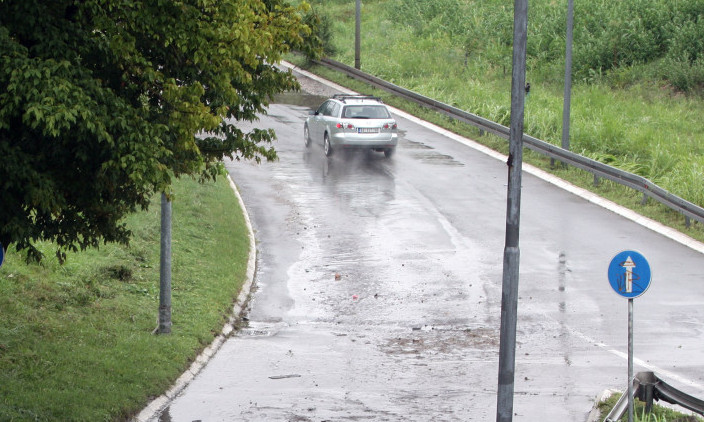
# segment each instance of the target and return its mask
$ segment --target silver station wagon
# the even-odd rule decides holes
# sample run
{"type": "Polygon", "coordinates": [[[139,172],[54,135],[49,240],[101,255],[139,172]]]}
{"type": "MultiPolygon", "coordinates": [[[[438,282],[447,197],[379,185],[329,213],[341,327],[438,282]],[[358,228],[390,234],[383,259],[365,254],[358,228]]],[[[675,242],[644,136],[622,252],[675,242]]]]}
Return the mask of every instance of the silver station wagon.
{"type": "Polygon", "coordinates": [[[322,144],[326,156],[330,156],[335,151],[342,149],[365,149],[383,152],[386,157],[391,157],[395,151],[398,140],[397,124],[380,98],[366,95],[347,95],[337,94],[321,104],[316,111],[311,111],[304,124],[304,140],[307,148],[313,143],[322,144]]]}

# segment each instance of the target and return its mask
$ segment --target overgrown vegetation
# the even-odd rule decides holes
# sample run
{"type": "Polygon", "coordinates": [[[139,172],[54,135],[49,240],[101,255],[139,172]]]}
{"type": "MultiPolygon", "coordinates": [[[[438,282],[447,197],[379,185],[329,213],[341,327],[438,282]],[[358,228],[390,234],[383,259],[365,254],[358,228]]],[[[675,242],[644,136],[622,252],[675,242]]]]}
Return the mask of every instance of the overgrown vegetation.
{"type": "MultiPolygon", "coordinates": [[[[704,206],[704,121],[700,117],[704,111],[704,3],[694,0],[671,1],[653,0],[618,2],[576,0],[570,150],[635,173],[700,206],[704,206]]],[[[362,5],[362,70],[425,95],[506,125],[510,118],[510,82],[513,8],[504,2],[471,0],[367,0],[362,5]]],[[[525,132],[556,145],[561,145],[566,13],[566,2],[535,0],[529,6],[528,61],[527,78],[533,88],[526,101],[525,132]]],[[[351,65],[354,61],[354,1],[311,1],[314,10],[331,17],[333,58],[351,65]]]]}
{"type": "MultiPolygon", "coordinates": [[[[684,92],[700,91],[704,86],[704,25],[700,21],[704,15],[704,4],[697,0],[664,1],[660,0],[640,0],[621,2],[576,0],[575,4],[574,51],[573,69],[576,79],[589,81],[600,75],[635,66],[636,79],[656,77],[684,92]]],[[[470,0],[437,0],[420,2],[411,0],[391,0],[382,5],[390,22],[407,22],[416,37],[448,37],[453,45],[460,46],[473,61],[481,61],[485,67],[509,65],[513,33],[513,10],[510,4],[495,0],[484,1],[470,0]]],[[[566,5],[564,1],[545,0],[531,2],[529,9],[528,67],[530,71],[555,71],[559,77],[563,71],[562,62],[565,53],[566,5]]],[[[623,82],[623,75],[612,75],[609,81],[617,84],[623,82]]]]}
{"type": "MultiPolygon", "coordinates": [[[[126,224],[134,234],[130,247],[112,244],[70,255],[64,266],[48,256],[40,263],[26,264],[20,253],[10,251],[0,274],[0,421],[97,421],[124,420],[144,407],[150,398],[162,394],[220,330],[245,277],[249,243],[241,209],[226,180],[220,177],[217,183],[200,184],[190,180],[177,180],[174,187],[172,249],[172,290],[173,327],[171,336],[157,336],[150,334],[157,324],[159,298],[160,208],[158,195],[148,211],[132,215],[126,224]]],[[[39,250],[50,251],[56,246],[39,242],[39,250]]]]}
{"type": "MultiPolygon", "coordinates": [[[[654,404],[650,413],[645,413],[645,403],[635,399],[634,404],[634,418],[635,422],[701,422],[702,418],[697,416],[689,415],[677,411],[670,408],[654,404]]],[[[620,398],[622,394],[614,394],[605,401],[598,404],[602,417],[607,415],[615,405],[620,398]]],[[[618,421],[623,422],[629,421],[627,413],[618,421]]]]}

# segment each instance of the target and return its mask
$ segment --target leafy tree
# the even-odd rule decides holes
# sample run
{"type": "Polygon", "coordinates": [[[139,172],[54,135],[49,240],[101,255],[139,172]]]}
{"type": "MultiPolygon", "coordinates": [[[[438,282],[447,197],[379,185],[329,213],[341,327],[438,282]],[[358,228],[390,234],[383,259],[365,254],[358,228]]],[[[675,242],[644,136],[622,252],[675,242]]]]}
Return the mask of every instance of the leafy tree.
{"type": "Polygon", "coordinates": [[[276,135],[271,131],[256,129],[245,133],[234,124],[238,121],[254,121],[258,113],[262,113],[275,93],[299,87],[292,74],[276,67],[283,54],[295,47],[316,54],[316,45],[301,17],[308,5],[293,6],[279,0],[0,0],[0,243],[25,251],[28,259],[42,259],[35,245],[40,239],[56,242],[59,259],[66,259],[64,253],[109,242],[127,243],[131,234],[122,221],[124,216],[148,205],[153,193],[169,190],[171,180],[184,174],[212,180],[217,176],[224,156],[236,159],[272,160],[277,156],[271,144],[276,135]]]}

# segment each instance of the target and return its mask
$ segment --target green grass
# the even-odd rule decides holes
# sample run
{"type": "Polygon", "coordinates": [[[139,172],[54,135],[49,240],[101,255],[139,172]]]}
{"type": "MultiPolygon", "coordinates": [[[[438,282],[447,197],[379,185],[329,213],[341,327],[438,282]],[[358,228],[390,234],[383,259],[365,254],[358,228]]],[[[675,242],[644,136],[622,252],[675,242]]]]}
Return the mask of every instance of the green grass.
{"type": "MultiPolygon", "coordinates": [[[[650,414],[645,412],[645,403],[638,400],[634,400],[634,422],[700,422],[704,419],[698,416],[688,415],[677,411],[671,408],[657,405],[655,401],[650,414]]],[[[606,400],[598,404],[602,418],[608,414],[620,398],[622,394],[614,394],[606,400]]],[[[618,422],[628,422],[627,411],[618,422]]]]}
{"type": "MultiPolygon", "coordinates": [[[[415,2],[408,0],[370,0],[363,3],[361,61],[362,70],[419,93],[508,126],[510,118],[512,7],[494,1],[442,0],[415,2]],[[464,21],[450,15],[462,12],[464,21]],[[448,9],[448,3],[460,6],[448,9]],[[467,51],[467,34],[471,35],[467,51]],[[509,25],[497,26],[501,21],[509,25]]],[[[659,62],[645,63],[636,61],[607,69],[580,69],[573,80],[570,133],[570,150],[647,178],[672,193],[700,206],[704,206],[704,119],[704,96],[696,88],[685,95],[654,75],[659,62]]],[[[539,0],[531,4],[529,20],[529,59],[527,77],[533,87],[526,103],[524,132],[556,145],[561,145],[563,96],[564,10],[551,0],[539,0]]],[[[686,228],[683,216],[651,200],[641,207],[642,194],[609,182],[593,188],[593,176],[578,169],[550,169],[550,160],[529,152],[524,158],[530,163],[700,240],[704,240],[704,231],[699,223],[686,228]]],[[[507,141],[491,136],[479,136],[478,131],[372,89],[328,70],[313,65],[309,70],[356,90],[381,95],[391,104],[503,152],[507,151],[507,141]]],[[[354,2],[316,0],[311,2],[315,10],[330,17],[333,38],[329,41],[337,52],[333,58],[349,65],[354,64],[354,2]]],[[[590,40],[600,32],[598,19],[583,18],[588,8],[603,20],[606,15],[612,22],[633,21],[632,16],[619,16],[624,10],[608,2],[583,2],[576,5],[575,16],[594,28],[584,29],[575,40],[575,56],[609,40],[590,40]]],[[[658,21],[686,6],[700,7],[689,1],[670,7],[668,3],[655,0],[640,0],[634,7],[641,14],[652,10],[663,15],[643,17],[643,22],[658,21]]],[[[647,32],[628,35],[643,43],[647,32]]],[[[305,60],[291,58],[298,65],[306,67],[305,60]]],[[[635,24],[627,30],[645,31],[635,24]]]]}
{"type": "Polygon", "coordinates": [[[151,335],[157,324],[159,300],[160,203],[156,197],[149,210],[130,216],[128,224],[134,235],[129,247],[110,244],[99,249],[70,254],[65,265],[59,265],[53,255],[54,248],[49,244],[41,245],[47,256],[41,264],[25,264],[21,255],[9,251],[0,274],[0,421],[98,421],[123,420],[140,410],[153,397],[162,394],[221,329],[244,280],[249,246],[246,227],[240,207],[226,179],[221,177],[217,183],[200,184],[189,179],[176,181],[173,208],[172,253],[172,335],[151,335]]]}

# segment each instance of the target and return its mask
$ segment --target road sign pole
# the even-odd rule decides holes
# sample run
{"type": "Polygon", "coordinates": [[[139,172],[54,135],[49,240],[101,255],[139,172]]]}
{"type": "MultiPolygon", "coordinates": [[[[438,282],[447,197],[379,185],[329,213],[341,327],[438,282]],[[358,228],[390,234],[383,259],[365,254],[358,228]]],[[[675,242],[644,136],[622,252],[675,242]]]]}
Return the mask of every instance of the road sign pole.
{"type": "Polygon", "coordinates": [[[634,401],[633,380],[633,299],[629,297],[628,302],[628,390],[627,388],[628,396],[628,422],[634,422],[634,407],[633,399],[634,401]]]}
{"type": "Polygon", "coordinates": [[[633,299],[642,295],[649,288],[652,276],[650,266],[648,262],[643,255],[636,251],[630,250],[619,252],[611,261],[607,272],[610,285],[617,294],[628,299],[628,367],[627,388],[626,392],[628,401],[628,422],[633,422],[634,418],[633,399],[634,401],[633,380],[633,299]]]}
{"type": "Polygon", "coordinates": [[[573,17],[574,11],[573,0],[568,0],[567,22],[566,43],[565,77],[564,84],[563,111],[562,142],[562,148],[568,150],[570,149],[570,138],[569,140],[570,124],[571,94],[572,79],[571,81],[572,63],[573,24],[573,17]]]}

